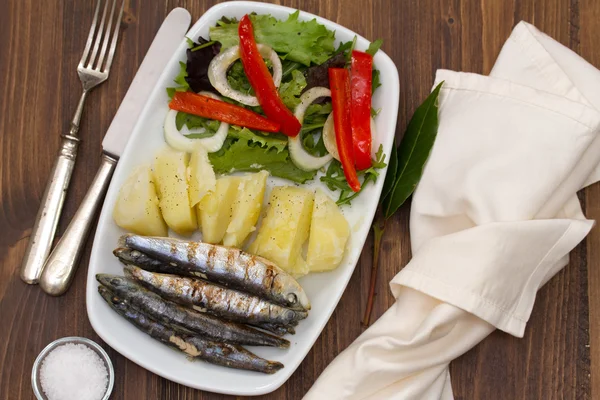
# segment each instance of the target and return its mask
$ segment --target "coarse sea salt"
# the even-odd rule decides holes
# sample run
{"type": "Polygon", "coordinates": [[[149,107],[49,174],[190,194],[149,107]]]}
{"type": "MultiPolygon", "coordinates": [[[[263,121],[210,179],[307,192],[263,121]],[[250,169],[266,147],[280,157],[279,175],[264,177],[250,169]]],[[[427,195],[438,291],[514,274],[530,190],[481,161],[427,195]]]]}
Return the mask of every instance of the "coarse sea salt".
{"type": "Polygon", "coordinates": [[[43,360],[40,371],[40,380],[43,392],[49,400],[101,400],[106,392],[108,381],[108,372],[103,361],[97,353],[86,345],[80,344],[67,343],[52,350],[43,360]]]}

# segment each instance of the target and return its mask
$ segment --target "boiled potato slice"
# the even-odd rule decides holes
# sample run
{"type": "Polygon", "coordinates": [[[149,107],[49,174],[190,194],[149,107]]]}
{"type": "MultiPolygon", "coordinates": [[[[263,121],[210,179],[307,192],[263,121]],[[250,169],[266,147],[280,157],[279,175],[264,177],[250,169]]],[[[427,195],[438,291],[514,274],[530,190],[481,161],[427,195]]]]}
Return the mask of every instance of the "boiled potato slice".
{"type": "Polygon", "coordinates": [[[249,248],[250,252],[269,259],[288,272],[298,276],[306,273],[305,263],[301,256],[302,245],[308,237],[314,200],[314,195],[312,191],[303,188],[292,186],[274,187],[270,197],[270,206],[262,223],[255,240],[249,248]]]}
{"type": "Polygon", "coordinates": [[[208,157],[208,154],[204,147],[199,145],[191,154],[188,169],[187,168],[188,176],[190,205],[194,206],[201,201],[206,194],[215,190],[216,180],[214,171],[208,157]]]}
{"type": "Polygon", "coordinates": [[[254,230],[259,217],[265,191],[267,178],[269,174],[266,170],[260,172],[242,177],[237,195],[233,205],[231,221],[228,226],[223,241],[224,246],[241,247],[246,239],[254,230]]]}
{"type": "Polygon", "coordinates": [[[188,185],[186,175],[189,158],[188,154],[184,152],[180,152],[169,148],[165,148],[156,156],[153,170],[154,180],[158,190],[162,214],[168,226],[174,231],[179,234],[186,235],[191,234],[197,227],[196,215],[190,204],[188,192],[188,185]]]}
{"type": "Polygon", "coordinates": [[[299,256],[291,272],[290,273],[293,277],[298,278],[307,274],[311,271],[309,270],[307,262],[301,257],[303,256],[299,256]]]}
{"type": "Polygon", "coordinates": [[[151,236],[167,236],[167,226],[164,221],[159,208],[159,200],[157,196],[152,174],[151,170],[149,166],[140,166],[133,171],[121,188],[113,211],[113,218],[117,225],[127,230],[137,234],[151,236]]]}
{"type": "Polygon", "coordinates": [[[322,190],[318,189],[316,193],[312,215],[307,255],[307,263],[308,267],[311,272],[322,271],[329,271],[335,269],[341,262],[350,233],[350,226],[334,201],[325,194],[322,190]]]}
{"type": "Polygon", "coordinates": [[[197,207],[198,213],[198,220],[200,221],[202,233],[202,241],[208,243],[216,244],[221,242],[228,226],[231,220],[232,208],[238,189],[240,182],[240,177],[227,176],[216,179],[216,184],[214,192],[208,193],[200,202],[197,207]]]}

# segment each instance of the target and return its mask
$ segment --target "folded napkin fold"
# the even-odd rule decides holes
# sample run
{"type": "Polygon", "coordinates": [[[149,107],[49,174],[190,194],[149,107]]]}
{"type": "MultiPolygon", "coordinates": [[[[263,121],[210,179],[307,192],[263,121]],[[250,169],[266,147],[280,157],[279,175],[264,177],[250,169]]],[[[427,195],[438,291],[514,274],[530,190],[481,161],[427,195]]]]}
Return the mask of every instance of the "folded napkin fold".
{"type": "Polygon", "coordinates": [[[600,72],[576,54],[525,22],[520,22],[503,47],[490,76],[439,70],[434,85],[444,81],[439,100],[439,127],[437,139],[412,202],[410,227],[413,259],[390,283],[396,302],[389,310],[331,363],[307,394],[305,399],[453,399],[448,366],[450,362],[476,345],[496,328],[521,338],[533,307],[536,291],[568,263],[568,254],[590,231],[594,222],[585,219],[576,195],[577,190],[600,179],[600,72]]]}

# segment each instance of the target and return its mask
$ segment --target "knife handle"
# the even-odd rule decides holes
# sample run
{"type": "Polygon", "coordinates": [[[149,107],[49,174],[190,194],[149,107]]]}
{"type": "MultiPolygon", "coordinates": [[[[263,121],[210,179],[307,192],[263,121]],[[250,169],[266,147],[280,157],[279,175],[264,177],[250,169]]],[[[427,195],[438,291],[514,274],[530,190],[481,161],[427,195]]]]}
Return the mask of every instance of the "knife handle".
{"type": "Polygon", "coordinates": [[[45,189],[22,263],[20,274],[22,280],[30,285],[38,283],[46,258],[50,252],[60,216],[76,160],[79,139],[75,136],[70,135],[62,135],[62,142],[60,150],[51,172],[50,177],[45,189]]]}
{"type": "Polygon", "coordinates": [[[56,296],[64,294],[70,286],[92,224],[97,208],[101,203],[113,173],[117,160],[103,152],[101,165],[83,201],[66,230],[64,234],[48,258],[45,265],[39,282],[42,289],[49,295],[56,296]]]}

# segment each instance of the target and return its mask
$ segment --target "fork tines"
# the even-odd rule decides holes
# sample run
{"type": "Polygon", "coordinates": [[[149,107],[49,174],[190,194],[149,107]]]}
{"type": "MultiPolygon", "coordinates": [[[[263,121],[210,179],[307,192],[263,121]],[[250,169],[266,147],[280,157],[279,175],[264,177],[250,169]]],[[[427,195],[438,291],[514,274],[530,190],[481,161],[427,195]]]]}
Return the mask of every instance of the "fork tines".
{"type": "Polygon", "coordinates": [[[112,4],[110,8],[110,14],[107,16],[110,0],[106,0],[103,9],[101,20],[98,27],[98,18],[101,6],[103,0],[98,0],[95,11],[94,16],[86,44],[79,66],[81,68],[103,72],[107,72],[110,68],[113,58],[119,33],[120,23],[124,9],[125,0],[120,0],[121,4],[120,8],[115,19],[115,12],[117,4],[117,0],[112,0],[112,4]],[[108,56],[106,60],[104,59],[108,48],[108,56]],[[114,23],[114,30],[111,31],[114,23]],[[110,41],[110,48],[107,47],[110,41]],[[90,56],[90,49],[92,50],[90,56]]]}

